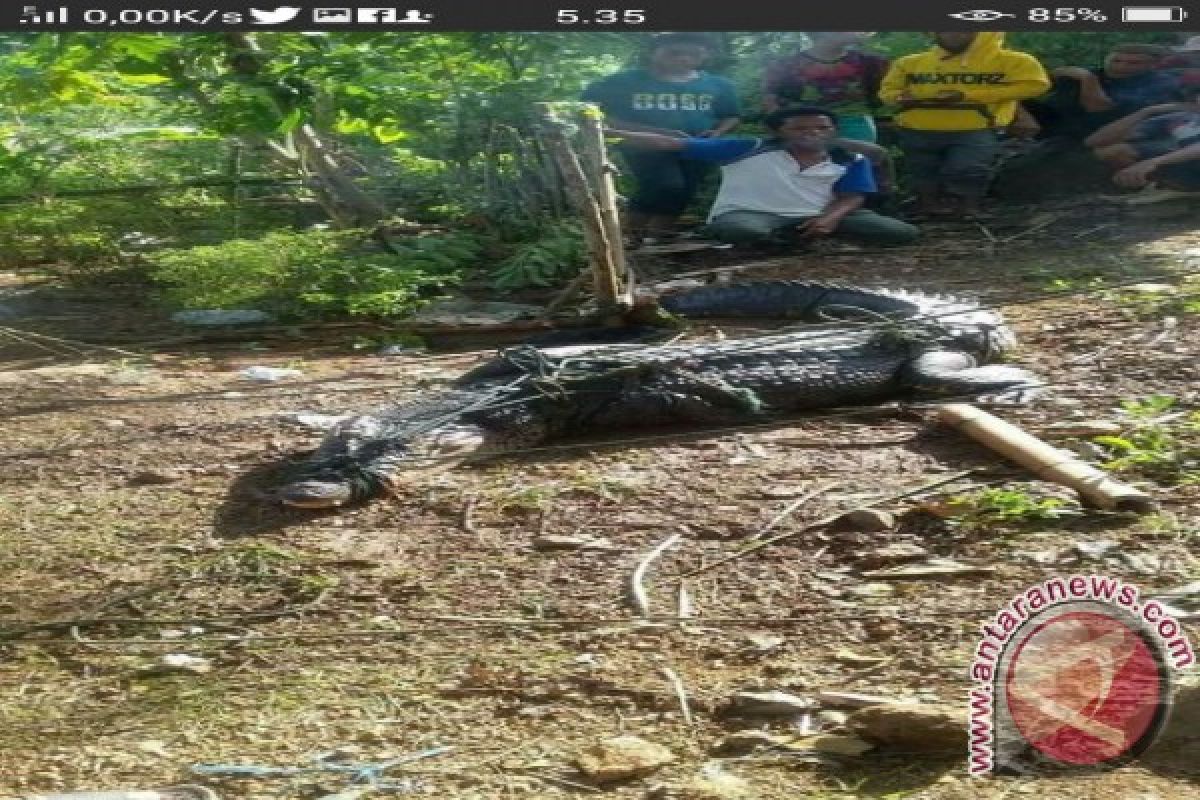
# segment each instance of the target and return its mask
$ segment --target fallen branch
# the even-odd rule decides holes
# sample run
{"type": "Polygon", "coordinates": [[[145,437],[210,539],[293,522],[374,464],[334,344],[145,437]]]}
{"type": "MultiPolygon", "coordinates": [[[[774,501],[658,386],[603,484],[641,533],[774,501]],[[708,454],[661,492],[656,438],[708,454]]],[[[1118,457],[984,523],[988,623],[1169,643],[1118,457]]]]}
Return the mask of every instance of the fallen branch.
{"type": "Polygon", "coordinates": [[[686,724],[690,726],[694,723],[685,687],[678,674],[668,667],[661,667],[660,672],[668,681],[671,685],[679,704],[681,714],[686,724]]]}
{"type": "Polygon", "coordinates": [[[630,601],[634,608],[635,614],[640,617],[645,617],[649,615],[649,602],[643,582],[646,573],[653,562],[682,538],[682,534],[677,533],[672,535],[646,554],[639,562],[631,576],[629,588],[630,601]]]}
{"type": "MultiPolygon", "coordinates": [[[[742,550],[729,556],[696,568],[679,576],[682,580],[704,573],[769,546],[801,534],[829,526],[842,517],[845,512],[837,512],[801,528],[758,541],[742,550]]],[[[874,507],[933,489],[959,480],[975,472],[973,468],[916,487],[879,498],[857,506],[862,509],[874,507]]]]}
{"type": "Polygon", "coordinates": [[[998,240],[999,243],[1008,243],[1027,236],[1046,228],[1058,221],[1060,217],[1059,215],[1054,215],[1032,225],[1019,233],[1008,236],[998,240]]]}
{"type": "Polygon", "coordinates": [[[791,503],[767,523],[763,528],[746,538],[750,540],[760,539],[766,535],[801,506],[832,488],[834,484],[830,482],[819,486],[805,493],[791,503]]]}

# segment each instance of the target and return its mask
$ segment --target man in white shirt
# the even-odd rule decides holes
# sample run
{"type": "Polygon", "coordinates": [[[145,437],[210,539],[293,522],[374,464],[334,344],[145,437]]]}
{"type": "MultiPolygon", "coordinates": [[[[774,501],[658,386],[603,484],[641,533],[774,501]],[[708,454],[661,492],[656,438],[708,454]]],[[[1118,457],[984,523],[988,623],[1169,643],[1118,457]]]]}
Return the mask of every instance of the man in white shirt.
{"type": "Polygon", "coordinates": [[[837,149],[831,153],[829,144],[836,135],[836,114],[817,107],[795,107],[773,112],[764,121],[773,135],[772,139],[674,137],[660,134],[612,130],[628,146],[678,152],[683,158],[719,163],[722,167],[721,185],[708,219],[709,230],[721,240],[734,243],[747,243],[798,236],[803,238],[842,234],[875,244],[908,244],[920,235],[916,226],[861,208],[866,194],[877,191],[869,160],[862,156],[837,149]]]}

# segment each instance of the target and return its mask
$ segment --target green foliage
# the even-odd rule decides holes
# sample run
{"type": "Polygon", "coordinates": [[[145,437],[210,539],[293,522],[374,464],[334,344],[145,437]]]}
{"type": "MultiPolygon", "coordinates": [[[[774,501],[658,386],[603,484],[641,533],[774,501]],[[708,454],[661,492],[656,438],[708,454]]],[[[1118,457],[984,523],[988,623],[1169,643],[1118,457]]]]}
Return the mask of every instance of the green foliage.
{"type": "Polygon", "coordinates": [[[415,307],[423,294],[457,282],[460,272],[479,256],[479,241],[467,234],[450,234],[415,237],[402,244],[402,253],[390,253],[364,244],[364,231],[310,231],[306,232],[274,232],[257,239],[234,239],[218,245],[160,251],[152,256],[154,278],[168,286],[167,297],[172,303],[189,308],[255,308],[294,318],[342,314],[386,316],[405,313],[415,307]]]}
{"type": "Polygon", "coordinates": [[[577,274],[586,262],[586,250],[581,230],[577,223],[560,221],[547,227],[538,238],[518,245],[515,251],[498,265],[493,274],[493,286],[498,289],[509,290],[532,286],[544,287],[554,285],[577,274]]]}
{"type": "Polygon", "coordinates": [[[979,527],[990,524],[1023,524],[1053,520],[1079,512],[1059,497],[1037,497],[1022,489],[998,488],[988,488],[977,492],[952,498],[949,502],[961,525],[968,527],[979,527]]]}
{"type": "Polygon", "coordinates": [[[1154,395],[1142,399],[1122,401],[1121,407],[1133,424],[1118,436],[1098,436],[1092,440],[1104,448],[1110,458],[1102,466],[1114,472],[1138,475],[1168,485],[1200,483],[1200,411],[1172,412],[1177,399],[1166,395],[1154,395]]]}
{"type": "Polygon", "coordinates": [[[1113,293],[1113,299],[1127,314],[1140,319],[1153,319],[1168,316],[1180,316],[1200,314],[1200,281],[1191,280],[1176,288],[1160,292],[1148,292],[1125,290],[1119,290],[1113,293]]]}

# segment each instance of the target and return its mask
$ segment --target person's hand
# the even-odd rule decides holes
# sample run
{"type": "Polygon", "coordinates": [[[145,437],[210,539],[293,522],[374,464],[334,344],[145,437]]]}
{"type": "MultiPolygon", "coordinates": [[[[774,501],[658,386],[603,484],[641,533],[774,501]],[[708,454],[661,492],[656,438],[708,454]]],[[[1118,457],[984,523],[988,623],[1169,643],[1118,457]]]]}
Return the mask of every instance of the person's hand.
{"type": "Polygon", "coordinates": [[[1007,128],[1007,132],[1013,137],[1019,139],[1033,139],[1040,132],[1041,127],[1031,115],[1023,114],[1018,114],[1007,128]]]}
{"type": "Polygon", "coordinates": [[[1152,159],[1134,164],[1119,171],[1112,178],[1117,185],[1127,188],[1140,188],[1148,185],[1150,176],[1159,166],[1152,159]]]}
{"type": "Polygon", "coordinates": [[[918,101],[911,92],[905,91],[898,95],[896,102],[896,105],[902,108],[908,108],[918,101]]]}
{"type": "Polygon", "coordinates": [[[1082,81],[1091,79],[1095,80],[1095,74],[1086,69],[1081,67],[1068,67],[1055,68],[1050,74],[1054,77],[1061,77],[1070,78],[1082,81]]]}
{"type": "Polygon", "coordinates": [[[962,91],[956,90],[941,90],[934,95],[934,99],[940,102],[956,103],[961,102],[965,99],[965,95],[962,91]]]}
{"type": "Polygon", "coordinates": [[[801,236],[824,236],[832,234],[835,230],[840,222],[840,218],[832,215],[824,215],[810,218],[796,227],[801,236]]]}
{"type": "Polygon", "coordinates": [[[1152,105],[1142,109],[1140,113],[1144,116],[1154,116],[1162,114],[1183,111],[1189,111],[1194,110],[1194,107],[1186,103],[1178,102],[1173,103],[1168,103],[1152,105]]]}

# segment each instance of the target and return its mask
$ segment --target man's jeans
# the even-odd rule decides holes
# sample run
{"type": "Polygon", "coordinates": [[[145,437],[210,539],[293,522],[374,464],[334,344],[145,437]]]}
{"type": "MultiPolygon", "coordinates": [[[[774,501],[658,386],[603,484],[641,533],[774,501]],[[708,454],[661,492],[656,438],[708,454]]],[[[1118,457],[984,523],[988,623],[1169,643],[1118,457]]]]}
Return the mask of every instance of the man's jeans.
{"type": "MultiPolygon", "coordinates": [[[[805,219],[758,211],[732,211],[721,214],[709,223],[708,228],[717,238],[730,243],[750,243],[788,237],[805,219]]],[[[918,228],[905,222],[864,209],[858,209],[845,215],[833,234],[852,237],[868,243],[883,244],[906,244],[915,240],[919,234],[918,228]]]]}
{"type": "Polygon", "coordinates": [[[918,191],[943,189],[948,193],[959,197],[975,199],[982,198],[987,192],[999,151],[999,138],[994,130],[958,131],[932,131],[900,129],[898,139],[913,186],[918,191]]]}

